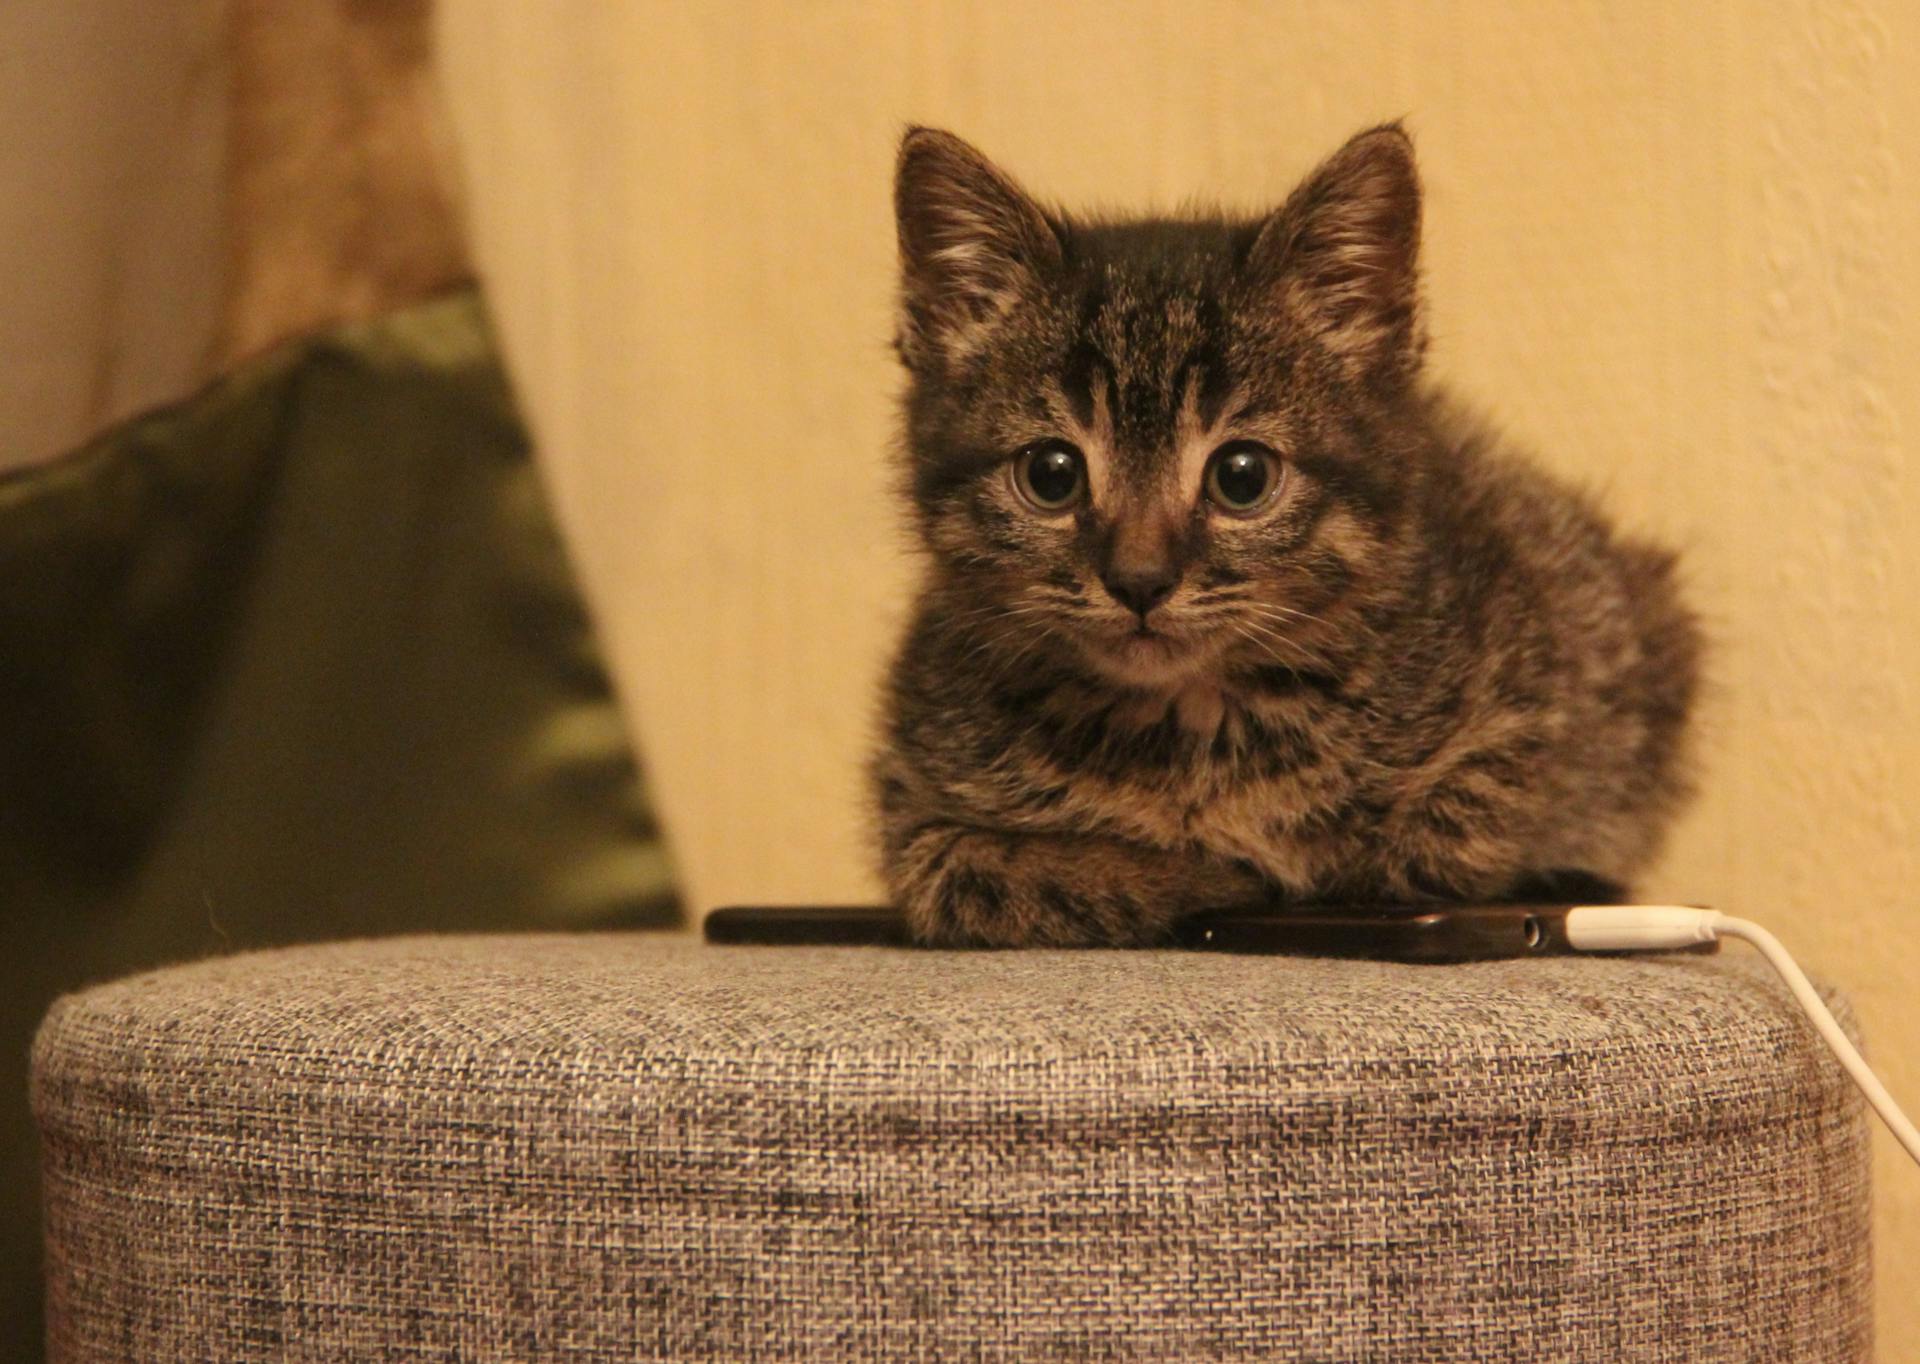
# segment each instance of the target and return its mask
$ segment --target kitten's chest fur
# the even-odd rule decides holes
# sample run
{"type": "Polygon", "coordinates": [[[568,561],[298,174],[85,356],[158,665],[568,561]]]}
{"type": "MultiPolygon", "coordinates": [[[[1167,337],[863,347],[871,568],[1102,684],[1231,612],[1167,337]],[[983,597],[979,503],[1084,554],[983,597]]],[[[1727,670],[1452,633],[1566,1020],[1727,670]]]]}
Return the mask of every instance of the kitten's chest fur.
{"type": "MultiPolygon", "coordinates": [[[[937,764],[942,785],[988,822],[1035,831],[1106,834],[1166,849],[1193,849],[1256,866],[1268,880],[1302,894],[1325,882],[1333,865],[1353,855],[1352,841],[1335,838],[1386,771],[1368,741],[1364,703],[1357,703],[1328,678],[1276,669],[1260,687],[1206,679],[1169,692],[1123,692],[1082,677],[1039,676],[1012,687],[988,688],[969,705],[956,696],[933,702],[925,713],[924,743],[950,756],[937,764]]],[[[937,656],[927,660],[931,673],[944,669],[937,656]]]]}
{"type": "Polygon", "coordinates": [[[1119,833],[1168,848],[1191,844],[1223,857],[1254,862],[1271,880],[1301,888],[1312,883],[1325,833],[1310,834],[1321,816],[1345,803],[1362,786],[1370,764],[1350,718],[1336,700],[1303,684],[1297,695],[1277,696],[1227,683],[1207,680],[1167,693],[1101,695],[1067,687],[1057,705],[1082,710],[1059,729],[1032,730],[1026,758],[1068,789],[1072,802],[1119,833]]]}

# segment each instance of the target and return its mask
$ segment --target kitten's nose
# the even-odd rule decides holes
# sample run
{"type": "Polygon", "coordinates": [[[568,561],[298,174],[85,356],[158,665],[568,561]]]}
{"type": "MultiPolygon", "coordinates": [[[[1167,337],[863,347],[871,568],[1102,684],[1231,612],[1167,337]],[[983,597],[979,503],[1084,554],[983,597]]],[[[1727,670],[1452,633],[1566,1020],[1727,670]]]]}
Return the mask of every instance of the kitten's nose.
{"type": "Polygon", "coordinates": [[[1150,611],[1170,597],[1179,583],[1179,573],[1170,564],[1153,564],[1123,569],[1115,567],[1102,574],[1102,582],[1111,595],[1123,605],[1140,615],[1143,621],[1150,611]]]}

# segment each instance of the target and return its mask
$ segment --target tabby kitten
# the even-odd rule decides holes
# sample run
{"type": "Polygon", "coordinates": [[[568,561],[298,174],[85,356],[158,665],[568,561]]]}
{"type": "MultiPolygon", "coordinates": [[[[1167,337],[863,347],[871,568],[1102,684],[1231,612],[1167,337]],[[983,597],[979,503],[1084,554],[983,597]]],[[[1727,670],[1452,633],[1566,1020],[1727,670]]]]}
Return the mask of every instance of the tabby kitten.
{"type": "Polygon", "coordinates": [[[887,689],[887,737],[873,765],[886,884],[924,942],[990,945],[1147,944],[1189,911],[1255,902],[1510,897],[1553,884],[1617,888],[1649,859],[1688,788],[1682,756],[1701,647],[1694,616],[1678,601],[1668,552],[1616,536],[1587,499],[1517,460],[1424,383],[1417,267],[1421,201],[1410,139],[1394,124],[1358,134],[1267,217],[1088,221],[1045,209],[964,141],[930,128],[907,133],[896,170],[908,490],[929,569],[887,689]]]}

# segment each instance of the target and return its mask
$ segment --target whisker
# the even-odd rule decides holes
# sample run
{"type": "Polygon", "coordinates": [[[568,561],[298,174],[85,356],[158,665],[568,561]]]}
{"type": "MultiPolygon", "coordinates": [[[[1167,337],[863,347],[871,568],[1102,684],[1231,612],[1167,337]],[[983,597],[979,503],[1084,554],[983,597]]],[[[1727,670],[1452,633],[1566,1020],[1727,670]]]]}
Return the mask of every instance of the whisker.
{"type": "Polygon", "coordinates": [[[1340,671],[1334,661],[1321,652],[1287,635],[1272,625],[1250,621],[1236,622],[1255,631],[1267,641],[1270,647],[1277,646],[1300,657],[1310,664],[1331,673],[1340,671]]]}
{"type": "Polygon", "coordinates": [[[1312,613],[1272,602],[1257,602],[1247,604],[1247,609],[1275,619],[1299,620],[1359,634],[1372,641],[1377,641],[1379,636],[1377,631],[1362,621],[1353,619],[1337,623],[1312,613]]]}
{"type": "Polygon", "coordinates": [[[1010,654],[997,662],[993,668],[993,675],[997,677],[1006,674],[1033,654],[1045,643],[1057,634],[1051,626],[1044,626],[1010,654]]]}
{"type": "Polygon", "coordinates": [[[1255,649],[1264,651],[1266,647],[1265,642],[1256,635],[1244,624],[1238,621],[1229,620],[1228,624],[1233,630],[1252,645],[1255,649]]]}

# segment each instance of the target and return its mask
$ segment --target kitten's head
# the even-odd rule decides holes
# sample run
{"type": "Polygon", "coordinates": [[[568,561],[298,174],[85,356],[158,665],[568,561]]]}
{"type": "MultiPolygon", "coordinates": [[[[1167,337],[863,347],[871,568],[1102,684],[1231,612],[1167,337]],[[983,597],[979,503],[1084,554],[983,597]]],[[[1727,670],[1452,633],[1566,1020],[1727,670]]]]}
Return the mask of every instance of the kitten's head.
{"type": "Polygon", "coordinates": [[[1006,634],[1059,642],[1112,682],[1167,689],[1247,663],[1310,666],[1390,555],[1404,472],[1394,466],[1397,432],[1423,349],[1415,276],[1421,202],[1409,139],[1391,124],[1356,136],[1265,218],[1085,222],[1045,209],[969,145],[945,132],[913,128],[903,141],[895,186],[903,281],[898,349],[909,374],[907,430],[912,494],[922,533],[946,587],[1006,634]]]}

